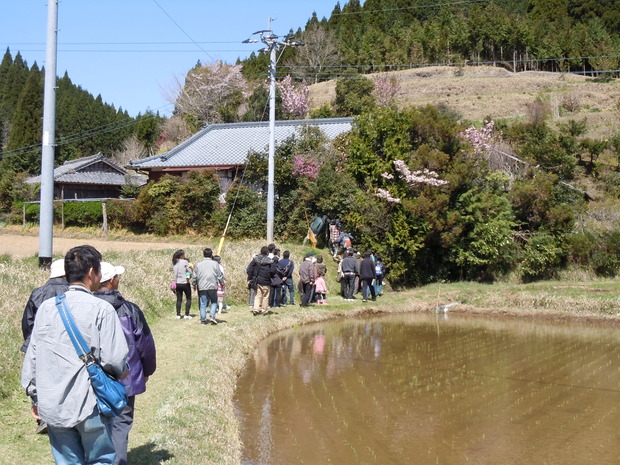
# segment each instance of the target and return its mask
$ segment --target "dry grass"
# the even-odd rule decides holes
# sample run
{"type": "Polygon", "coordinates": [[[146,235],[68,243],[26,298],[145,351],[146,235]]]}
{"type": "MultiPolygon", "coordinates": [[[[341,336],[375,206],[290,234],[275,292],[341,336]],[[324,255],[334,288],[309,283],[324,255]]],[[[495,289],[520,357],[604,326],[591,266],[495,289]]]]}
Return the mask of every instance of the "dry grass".
{"type": "MultiPolygon", "coordinates": [[[[557,125],[570,119],[588,119],[588,137],[605,137],[618,131],[618,103],[620,99],[620,80],[600,84],[591,78],[576,75],[541,72],[523,72],[515,74],[502,68],[480,66],[459,68],[463,70],[463,76],[458,76],[455,67],[431,67],[391,72],[390,76],[395,76],[401,87],[396,101],[402,107],[432,104],[444,104],[459,113],[464,120],[481,121],[489,116],[494,119],[520,120],[527,118],[527,107],[539,98],[548,102],[555,114],[552,123],[557,125]],[[567,98],[572,102],[571,111],[558,111],[567,98]]],[[[310,86],[311,108],[332,102],[335,97],[335,81],[328,81],[310,86]]]]}
{"type": "MultiPolygon", "coordinates": [[[[260,340],[273,333],[289,327],[335,318],[349,318],[385,312],[433,311],[438,303],[463,302],[450,310],[531,317],[538,315],[553,318],[577,317],[602,320],[615,325],[620,321],[619,282],[614,280],[604,281],[482,285],[468,283],[438,284],[399,293],[388,293],[375,304],[364,306],[343,302],[336,294],[335,267],[328,259],[330,295],[328,307],[286,307],[267,317],[253,317],[247,308],[244,269],[252,254],[258,250],[262,242],[249,241],[226,244],[222,255],[230,283],[229,300],[233,307],[230,313],[221,315],[222,322],[217,326],[201,326],[197,319],[176,321],[173,295],[168,289],[173,249],[104,253],[105,260],[125,266],[127,270],[121,281],[121,290],[125,297],[138,303],[145,312],[153,330],[158,350],[158,370],[149,382],[148,391],[137,399],[136,419],[130,439],[130,464],[239,464],[241,446],[233,401],[236,380],[260,340]]],[[[29,463],[52,463],[47,439],[33,434],[34,424],[29,415],[28,403],[17,382],[21,364],[19,323],[24,304],[31,289],[45,281],[46,274],[37,270],[35,258],[2,262],[2,303],[0,307],[0,369],[3,374],[0,387],[7,397],[0,401],[2,432],[0,440],[0,463],[19,463],[27,455],[29,463]]],[[[201,254],[202,246],[185,247],[189,257],[195,262],[201,254]]],[[[292,244],[290,248],[297,264],[306,249],[292,244]]],[[[216,240],[203,246],[218,247],[216,240]]],[[[195,303],[192,313],[197,314],[195,303]]]]}

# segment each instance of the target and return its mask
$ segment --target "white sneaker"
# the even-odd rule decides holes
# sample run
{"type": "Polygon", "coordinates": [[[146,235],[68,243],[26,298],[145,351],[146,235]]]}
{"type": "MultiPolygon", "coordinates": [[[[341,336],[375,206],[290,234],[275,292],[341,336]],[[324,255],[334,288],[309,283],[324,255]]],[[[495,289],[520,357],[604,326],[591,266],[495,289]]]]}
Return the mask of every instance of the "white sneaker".
{"type": "Polygon", "coordinates": [[[176,319],[181,319],[181,317],[182,316],[178,315],[177,314],[176,319]]]}
{"type": "Polygon", "coordinates": [[[186,315],[182,318],[187,319],[191,319],[194,318],[190,315],[186,315]]]}

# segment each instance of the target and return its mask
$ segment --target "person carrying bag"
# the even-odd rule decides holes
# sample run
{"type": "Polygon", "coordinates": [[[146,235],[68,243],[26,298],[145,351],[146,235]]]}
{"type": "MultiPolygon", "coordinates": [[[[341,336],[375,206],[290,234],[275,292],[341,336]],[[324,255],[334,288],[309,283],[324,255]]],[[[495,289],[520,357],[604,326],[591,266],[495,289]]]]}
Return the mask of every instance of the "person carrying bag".
{"type": "Polygon", "coordinates": [[[127,396],[125,388],[122,384],[104,371],[100,364],[96,361],[77,327],[67,306],[64,294],[56,297],[56,304],[64,325],[79,357],[85,365],[87,370],[91,385],[97,398],[97,406],[101,414],[108,417],[118,416],[127,404],[127,396]]]}

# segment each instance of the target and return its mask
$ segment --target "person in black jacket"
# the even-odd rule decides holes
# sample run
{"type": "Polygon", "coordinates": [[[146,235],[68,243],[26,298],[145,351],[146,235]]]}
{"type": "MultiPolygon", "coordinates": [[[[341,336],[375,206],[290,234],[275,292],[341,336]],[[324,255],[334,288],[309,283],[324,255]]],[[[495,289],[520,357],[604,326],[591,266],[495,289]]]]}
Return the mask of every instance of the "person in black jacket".
{"type": "Polygon", "coordinates": [[[29,344],[31,334],[33,329],[36,313],[41,303],[49,298],[57,296],[65,293],[69,286],[65,277],[64,264],[64,258],[53,261],[50,268],[50,278],[44,285],[32,291],[23,313],[22,322],[22,330],[24,342],[20,350],[25,353],[29,344]]]}
{"type": "MultiPolygon", "coordinates": [[[[44,285],[33,290],[25,307],[22,319],[22,330],[24,341],[20,349],[24,353],[26,353],[29,343],[34,324],[36,313],[42,302],[52,297],[64,294],[67,290],[69,285],[65,277],[64,262],[64,258],[53,261],[50,267],[50,277],[44,285]]],[[[37,425],[36,433],[43,434],[47,432],[47,425],[43,420],[37,419],[37,425]]]]}
{"type": "Polygon", "coordinates": [[[366,251],[360,265],[360,279],[362,287],[363,298],[363,302],[367,302],[368,297],[369,290],[373,301],[376,301],[376,296],[374,287],[373,282],[376,278],[376,272],[374,260],[372,258],[372,254],[370,251],[366,251]]]}
{"type": "Polygon", "coordinates": [[[269,313],[269,294],[272,277],[276,274],[277,266],[272,259],[267,256],[269,252],[267,246],[263,246],[259,254],[254,257],[247,269],[248,275],[248,280],[255,289],[255,293],[254,306],[252,312],[255,315],[261,314],[265,315],[269,313]]]}
{"type": "Polygon", "coordinates": [[[111,438],[116,451],[114,465],[127,465],[127,458],[128,436],[133,423],[135,402],[135,396],[146,391],[146,383],[156,369],[156,352],[154,340],[151,331],[142,311],[136,304],[124,299],[118,290],[121,275],[125,272],[125,268],[121,266],[115,266],[107,262],[101,262],[101,279],[100,288],[94,295],[112,305],[116,311],[123,328],[129,351],[127,361],[130,370],[128,376],[121,381],[127,391],[128,399],[127,404],[119,416],[113,417],[111,438]]]}

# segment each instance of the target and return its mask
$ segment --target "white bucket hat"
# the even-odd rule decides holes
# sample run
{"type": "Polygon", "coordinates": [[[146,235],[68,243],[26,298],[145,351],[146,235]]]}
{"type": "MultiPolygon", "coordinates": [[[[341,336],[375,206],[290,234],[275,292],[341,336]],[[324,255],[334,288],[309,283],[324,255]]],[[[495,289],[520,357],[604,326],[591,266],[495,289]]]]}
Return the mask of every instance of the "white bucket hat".
{"type": "Polygon", "coordinates": [[[59,259],[55,260],[51,263],[50,270],[50,279],[65,276],[64,263],[64,257],[63,259],[59,259]]]}

